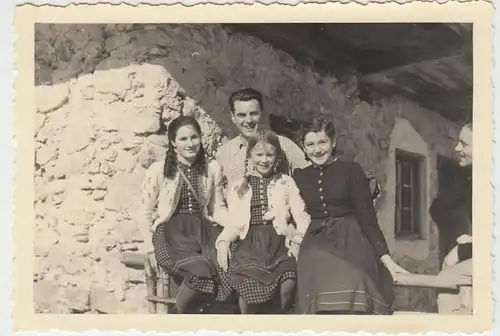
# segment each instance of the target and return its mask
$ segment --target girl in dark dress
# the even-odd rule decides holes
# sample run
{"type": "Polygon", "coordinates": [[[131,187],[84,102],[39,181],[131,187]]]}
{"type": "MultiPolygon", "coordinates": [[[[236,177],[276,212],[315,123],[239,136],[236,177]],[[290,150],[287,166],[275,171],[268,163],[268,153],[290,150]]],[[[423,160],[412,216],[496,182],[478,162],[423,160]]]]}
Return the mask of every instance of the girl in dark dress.
{"type": "Polygon", "coordinates": [[[335,131],[332,123],[316,118],[302,136],[302,143],[307,156],[312,162],[311,166],[295,171],[294,177],[305,202],[312,221],[300,246],[298,261],[298,280],[296,314],[391,314],[394,297],[393,277],[397,272],[408,273],[391,259],[385,239],[379,228],[368,181],[360,165],[354,162],[341,161],[334,155],[335,145],[335,131]]]}
{"type": "Polygon", "coordinates": [[[206,162],[201,140],[201,128],[193,117],[182,116],[173,120],[168,127],[168,148],[165,161],[153,163],[148,170],[143,184],[141,205],[144,227],[150,227],[152,232],[152,242],[157,263],[164,267],[167,271],[180,286],[176,299],[176,306],[178,313],[190,313],[204,301],[215,299],[222,301],[228,299],[233,291],[230,286],[227,273],[217,264],[216,251],[214,245],[217,237],[226,221],[227,211],[222,194],[221,169],[217,162],[206,162]],[[153,220],[153,208],[157,208],[157,218],[153,220]]]}
{"type": "Polygon", "coordinates": [[[275,299],[279,296],[281,312],[287,312],[293,307],[296,282],[296,262],[292,251],[288,249],[286,241],[304,235],[310,222],[310,217],[307,213],[299,191],[291,177],[280,172],[285,162],[278,138],[273,132],[262,132],[259,136],[249,140],[247,157],[252,168],[248,168],[244,178],[229,188],[227,199],[229,211],[235,223],[234,227],[226,227],[219,237],[217,244],[221,264],[226,267],[228,258],[228,243],[238,238],[240,240],[229,264],[229,272],[233,288],[238,292],[241,314],[263,313],[270,311],[275,299]],[[297,229],[287,223],[291,216],[296,223],[297,229]]]}

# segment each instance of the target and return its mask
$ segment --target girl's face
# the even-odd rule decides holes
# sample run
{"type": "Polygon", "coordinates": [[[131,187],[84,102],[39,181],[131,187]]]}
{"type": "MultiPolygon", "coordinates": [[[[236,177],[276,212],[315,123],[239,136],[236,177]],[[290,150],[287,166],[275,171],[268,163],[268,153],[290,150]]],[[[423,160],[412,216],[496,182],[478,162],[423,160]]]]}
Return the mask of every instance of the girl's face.
{"type": "Polygon", "coordinates": [[[307,156],[315,165],[322,165],[328,162],[332,157],[333,153],[333,149],[335,146],[335,140],[331,138],[323,131],[316,133],[312,132],[307,133],[304,138],[304,149],[307,156]]]}
{"type": "Polygon", "coordinates": [[[277,161],[277,155],[276,148],[269,144],[260,142],[255,145],[250,152],[250,159],[252,163],[253,168],[259,173],[264,176],[272,174],[275,165],[277,161]]]}
{"type": "Polygon", "coordinates": [[[195,128],[191,125],[185,125],[180,127],[177,131],[175,138],[172,144],[176,152],[178,160],[182,162],[191,164],[195,161],[201,146],[201,137],[195,128]]]}

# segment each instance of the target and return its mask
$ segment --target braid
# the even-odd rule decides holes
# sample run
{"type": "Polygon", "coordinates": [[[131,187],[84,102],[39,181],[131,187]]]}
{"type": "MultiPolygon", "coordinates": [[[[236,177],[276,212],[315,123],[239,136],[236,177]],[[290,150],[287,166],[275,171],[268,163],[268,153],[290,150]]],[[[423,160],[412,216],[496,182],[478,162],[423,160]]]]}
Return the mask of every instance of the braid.
{"type": "Polygon", "coordinates": [[[280,175],[287,172],[289,168],[289,166],[287,158],[284,151],[283,151],[281,147],[280,146],[278,150],[277,167],[277,171],[278,175],[280,175]]]}
{"type": "Polygon", "coordinates": [[[193,166],[200,174],[207,174],[207,162],[206,153],[203,147],[201,126],[200,126],[196,119],[191,116],[186,116],[182,115],[172,120],[168,125],[167,132],[168,144],[164,167],[164,176],[167,178],[172,178],[175,176],[177,163],[177,155],[173,146],[177,132],[181,127],[189,125],[194,128],[200,137],[200,148],[193,166]]]}
{"type": "Polygon", "coordinates": [[[172,178],[174,175],[174,167],[175,167],[177,163],[177,159],[175,151],[173,146],[171,142],[169,142],[168,145],[165,159],[164,170],[164,174],[165,178],[172,178]]]}
{"type": "Polygon", "coordinates": [[[275,166],[273,167],[274,173],[272,177],[272,181],[275,182],[287,171],[286,157],[281,149],[282,148],[278,148],[277,158],[276,159],[275,166]]]}
{"type": "Polygon", "coordinates": [[[205,175],[208,173],[207,170],[207,162],[206,153],[203,144],[200,144],[200,148],[196,158],[195,165],[198,170],[198,172],[205,175]]]}
{"type": "Polygon", "coordinates": [[[238,190],[238,196],[240,196],[241,197],[249,188],[248,171],[248,167],[249,155],[247,152],[247,155],[245,159],[245,164],[243,177],[243,181],[241,185],[238,190]]]}

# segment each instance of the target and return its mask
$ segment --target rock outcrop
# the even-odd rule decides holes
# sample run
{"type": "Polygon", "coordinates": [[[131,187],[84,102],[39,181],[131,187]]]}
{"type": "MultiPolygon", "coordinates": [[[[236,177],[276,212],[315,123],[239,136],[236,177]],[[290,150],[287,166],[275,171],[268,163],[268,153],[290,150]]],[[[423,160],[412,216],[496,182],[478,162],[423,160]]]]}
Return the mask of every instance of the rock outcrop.
{"type": "Polygon", "coordinates": [[[229,32],[217,25],[58,25],[36,24],[36,140],[35,207],[36,217],[34,290],[36,311],[56,313],[146,313],[145,290],[142,272],[124,267],[120,260],[121,252],[143,249],[143,239],[134,220],[134,215],[145,170],[155,161],[163,158],[166,148],[165,125],[178,115],[194,115],[204,131],[203,143],[210,156],[224,139],[235,134],[228,113],[227,99],[231,91],[250,86],[260,89],[266,97],[265,108],[268,112],[288,118],[304,120],[314,115],[323,115],[334,120],[337,126],[339,146],[348,158],[357,160],[367,169],[372,169],[382,185],[385,179],[384,170],[390,134],[396,117],[406,117],[434,151],[449,155],[452,128],[446,120],[411,103],[397,100],[371,106],[357,99],[333,76],[321,76],[288,56],[255,38],[229,32]]]}

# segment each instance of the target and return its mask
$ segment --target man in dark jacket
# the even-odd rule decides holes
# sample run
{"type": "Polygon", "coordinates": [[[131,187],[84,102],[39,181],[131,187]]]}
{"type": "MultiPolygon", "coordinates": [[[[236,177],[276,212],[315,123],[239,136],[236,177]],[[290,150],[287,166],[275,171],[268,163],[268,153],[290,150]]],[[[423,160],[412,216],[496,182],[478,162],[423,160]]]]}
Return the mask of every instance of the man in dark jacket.
{"type": "MultiPolygon", "coordinates": [[[[438,209],[441,216],[445,216],[450,225],[456,225],[456,246],[448,253],[444,259],[442,270],[440,274],[453,277],[459,277],[463,276],[472,278],[472,124],[467,124],[462,127],[459,137],[457,145],[455,149],[459,156],[459,163],[466,173],[465,183],[458,185],[461,191],[437,201],[432,207],[438,209]]],[[[439,313],[446,314],[472,314],[472,292],[463,291],[461,294],[457,291],[441,291],[438,295],[438,307],[439,313]]]]}

